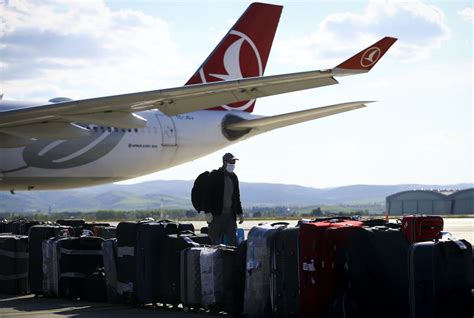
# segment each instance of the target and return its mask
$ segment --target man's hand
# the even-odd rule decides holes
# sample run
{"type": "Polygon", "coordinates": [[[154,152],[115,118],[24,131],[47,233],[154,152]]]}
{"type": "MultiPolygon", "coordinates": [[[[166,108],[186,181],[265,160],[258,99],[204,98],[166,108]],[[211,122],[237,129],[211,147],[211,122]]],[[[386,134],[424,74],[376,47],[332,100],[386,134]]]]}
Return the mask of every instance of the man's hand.
{"type": "Polygon", "coordinates": [[[243,214],[239,214],[239,224],[242,224],[243,223],[245,219],[243,214]]]}
{"type": "Polygon", "coordinates": [[[206,222],[209,224],[212,222],[213,218],[213,217],[212,213],[205,213],[206,222]]]}

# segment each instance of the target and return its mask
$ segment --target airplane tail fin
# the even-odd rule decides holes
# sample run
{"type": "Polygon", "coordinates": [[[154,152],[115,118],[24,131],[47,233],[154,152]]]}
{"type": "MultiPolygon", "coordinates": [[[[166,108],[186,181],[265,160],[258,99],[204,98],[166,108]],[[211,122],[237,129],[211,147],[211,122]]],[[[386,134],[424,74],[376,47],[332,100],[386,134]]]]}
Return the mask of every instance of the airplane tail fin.
{"type": "MultiPolygon", "coordinates": [[[[188,85],[262,76],[264,73],[270,51],[281,13],[283,7],[281,6],[259,3],[252,3],[204,62],[186,84],[188,85]]],[[[240,110],[248,112],[252,112],[255,104],[255,99],[235,103],[216,107],[209,109],[216,110],[240,110]]]]}
{"type": "Polygon", "coordinates": [[[357,73],[361,72],[362,73],[370,71],[373,67],[397,40],[396,38],[390,37],[384,37],[384,38],[345,61],[334,68],[333,72],[337,73],[339,71],[343,73],[348,73],[353,72],[357,73]]]}

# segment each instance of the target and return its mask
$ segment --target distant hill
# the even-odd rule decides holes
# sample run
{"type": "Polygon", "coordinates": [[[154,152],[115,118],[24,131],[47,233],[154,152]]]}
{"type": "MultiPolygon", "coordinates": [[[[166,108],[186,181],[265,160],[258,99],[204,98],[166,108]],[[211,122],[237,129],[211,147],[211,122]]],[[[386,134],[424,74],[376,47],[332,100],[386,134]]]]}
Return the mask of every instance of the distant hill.
{"type": "MultiPolygon", "coordinates": [[[[45,213],[49,211],[56,212],[71,211],[124,210],[175,209],[192,209],[190,194],[193,182],[180,180],[172,181],[160,180],[147,182],[131,185],[119,185],[113,184],[79,189],[52,191],[19,192],[14,195],[7,192],[0,192],[0,212],[38,212],[45,213]]],[[[283,206],[299,207],[325,205],[376,204],[384,205],[385,197],[396,192],[417,189],[462,189],[474,187],[474,184],[434,185],[407,184],[401,185],[353,185],[340,187],[320,189],[295,185],[260,183],[249,183],[241,182],[241,196],[242,204],[247,208],[258,206],[262,207],[283,206]]]]}

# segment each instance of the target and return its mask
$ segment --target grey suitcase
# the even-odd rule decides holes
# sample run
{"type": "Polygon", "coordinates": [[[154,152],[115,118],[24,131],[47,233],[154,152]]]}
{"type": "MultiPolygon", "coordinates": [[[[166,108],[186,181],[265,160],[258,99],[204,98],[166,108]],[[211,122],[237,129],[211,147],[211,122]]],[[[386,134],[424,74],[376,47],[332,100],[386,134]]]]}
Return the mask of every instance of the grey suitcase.
{"type": "Polygon", "coordinates": [[[214,247],[204,248],[201,252],[201,275],[202,297],[202,303],[203,307],[219,312],[224,311],[230,314],[235,313],[235,298],[233,292],[233,280],[235,261],[235,247],[231,246],[220,245],[214,247]]]}
{"type": "Polygon", "coordinates": [[[260,225],[252,228],[248,234],[247,251],[247,267],[245,283],[244,304],[243,314],[247,316],[262,317],[267,316],[271,316],[272,312],[271,305],[270,285],[271,267],[271,253],[274,242],[274,238],[277,233],[288,226],[288,223],[280,222],[281,223],[266,224],[260,225]]]}
{"type": "Polygon", "coordinates": [[[116,260],[117,256],[116,245],[116,239],[106,239],[102,244],[102,250],[103,256],[105,277],[107,296],[107,301],[110,303],[121,303],[121,298],[117,290],[117,285],[118,281],[117,276],[117,265],[116,260]]]}
{"type": "Polygon", "coordinates": [[[59,297],[59,280],[60,276],[59,257],[60,254],[59,249],[58,240],[68,239],[66,238],[52,238],[42,242],[43,266],[43,295],[51,297],[59,297]]]}
{"type": "Polygon", "coordinates": [[[180,299],[186,312],[190,309],[197,309],[201,307],[201,278],[200,255],[204,247],[195,246],[197,247],[191,247],[181,251],[180,253],[181,285],[180,291],[181,295],[180,299]]]}

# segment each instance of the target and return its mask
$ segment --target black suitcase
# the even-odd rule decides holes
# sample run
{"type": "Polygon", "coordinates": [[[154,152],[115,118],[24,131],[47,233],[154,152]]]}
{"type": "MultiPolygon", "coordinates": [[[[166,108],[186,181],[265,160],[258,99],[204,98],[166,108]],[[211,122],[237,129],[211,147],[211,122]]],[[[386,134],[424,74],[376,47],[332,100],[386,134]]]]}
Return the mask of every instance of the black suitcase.
{"type": "Polygon", "coordinates": [[[92,301],[107,301],[106,292],[105,277],[103,271],[103,263],[102,244],[104,240],[98,237],[88,236],[84,237],[72,237],[68,239],[63,239],[58,241],[60,270],[59,289],[59,294],[64,297],[92,301]]]}
{"type": "Polygon", "coordinates": [[[225,311],[230,314],[235,313],[234,303],[235,299],[233,293],[233,278],[235,262],[235,247],[220,245],[202,249],[200,260],[201,278],[202,304],[204,308],[217,312],[225,311]]]}
{"type": "Polygon", "coordinates": [[[73,236],[74,232],[72,227],[47,225],[37,225],[30,228],[28,237],[29,251],[29,285],[31,293],[42,294],[43,290],[43,255],[42,242],[51,238],[60,235],[62,231],[66,231],[65,236],[73,236]]]}
{"type": "Polygon", "coordinates": [[[158,274],[156,270],[158,266],[160,254],[159,253],[159,248],[168,232],[173,233],[178,229],[177,223],[159,222],[148,222],[139,224],[137,229],[136,256],[136,267],[137,269],[135,279],[136,298],[139,305],[144,305],[148,303],[156,303],[157,295],[156,289],[159,283],[158,278],[158,274]]]}
{"type": "Polygon", "coordinates": [[[8,221],[5,219],[0,219],[0,233],[7,233],[7,227],[8,221]]]}
{"type": "Polygon", "coordinates": [[[29,228],[35,225],[41,224],[41,222],[28,220],[24,218],[20,218],[9,222],[5,224],[5,231],[6,233],[10,233],[16,235],[28,235],[29,228]]]}
{"type": "Polygon", "coordinates": [[[408,317],[409,313],[408,284],[408,251],[410,244],[401,231],[381,226],[370,228],[357,228],[348,242],[346,251],[347,287],[348,285],[347,298],[351,300],[346,309],[347,316],[368,318],[383,317],[391,318],[408,317]]]}
{"type": "Polygon", "coordinates": [[[464,240],[456,241],[422,242],[416,243],[410,248],[409,257],[409,293],[411,318],[439,318],[446,317],[469,318],[474,314],[471,310],[472,302],[471,295],[472,283],[472,247],[470,243],[464,240]]]}
{"type": "Polygon", "coordinates": [[[135,251],[138,222],[120,222],[117,227],[117,275],[118,279],[117,286],[117,291],[122,297],[124,302],[135,302],[135,276],[136,264],[135,251]]]}
{"type": "Polygon", "coordinates": [[[116,227],[114,226],[94,226],[93,229],[94,236],[101,237],[105,239],[109,239],[116,238],[116,227]]]}
{"type": "Polygon", "coordinates": [[[276,234],[271,258],[272,262],[271,267],[271,278],[270,282],[271,296],[273,315],[277,317],[297,317],[299,314],[299,270],[298,266],[299,248],[299,227],[284,228],[276,234]]]}
{"type": "Polygon", "coordinates": [[[13,294],[28,293],[28,236],[10,235],[0,235],[0,293],[13,294]]]}
{"type": "Polygon", "coordinates": [[[110,225],[109,223],[99,222],[85,222],[83,226],[82,226],[83,228],[91,231],[94,232],[94,228],[97,227],[101,226],[102,227],[109,227],[110,225]]]}
{"type": "Polygon", "coordinates": [[[165,236],[162,243],[160,243],[158,251],[159,264],[156,269],[158,286],[157,287],[157,301],[165,304],[176,305],[180,303],[180,279],[180,252],[185,249],[200,244],[205,244],[209,245],[211,243],[210,239],[207,235],[199,234],[195,234],[191,232],[181,232],[177,234],[170,234],[165,236]]]}

